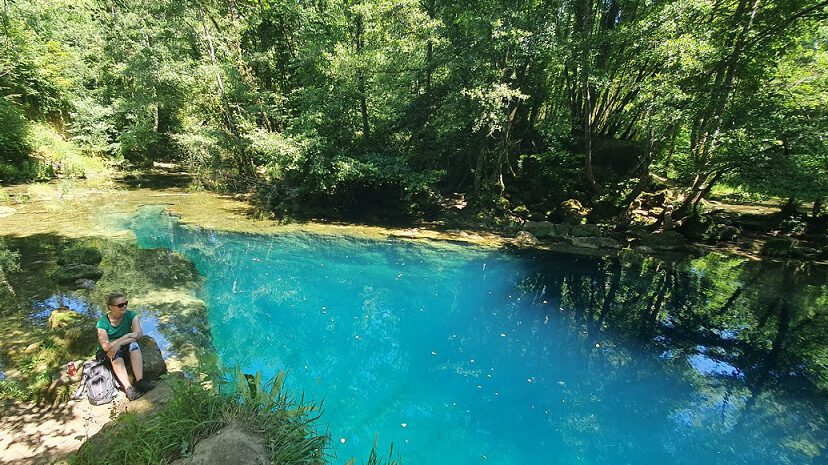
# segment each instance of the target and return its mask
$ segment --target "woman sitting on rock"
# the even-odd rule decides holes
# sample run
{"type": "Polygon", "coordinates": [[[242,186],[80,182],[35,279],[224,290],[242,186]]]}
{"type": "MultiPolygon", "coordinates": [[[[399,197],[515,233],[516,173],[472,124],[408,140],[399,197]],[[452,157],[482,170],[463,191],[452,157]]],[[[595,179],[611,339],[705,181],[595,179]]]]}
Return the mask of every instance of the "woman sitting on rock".
{"type": "Polygon", "coordinates": [[[99,343],[96,359],[107,363],[123,387],[129,400],[134,400],[140,397],[152,388],[152,384],[143,379],[143,360],[141,350],[137,341],[143,334],[139,316],[131,310],[127,310],[128,300],[120,293],[108,294],[106,300],[108,312],[101,317],[96,324],[99,343]],[[130,383],[125,363],[128,356],[136,382],[134,386],[130,383]]]}

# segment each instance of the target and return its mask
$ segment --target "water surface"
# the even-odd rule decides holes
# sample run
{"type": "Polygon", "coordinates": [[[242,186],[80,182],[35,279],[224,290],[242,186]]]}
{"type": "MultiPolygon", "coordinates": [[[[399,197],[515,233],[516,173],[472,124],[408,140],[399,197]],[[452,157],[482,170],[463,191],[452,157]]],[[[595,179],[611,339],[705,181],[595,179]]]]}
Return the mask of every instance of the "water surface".
{"type": "Polygon", "coordinates": [[[207,304],[213,344],[223,365],[272,376],[285,369],[290,389],[325,405],[321,424],[329,430],[339,463],[353,456],[363,459],[378,435],[381,449],[390,445],[409,464],[645,464],[727,464],[826,463],[826,289],[824,271],[798,268],[758,269],[737,259],[715,256],[675,263],[633,259],[599,259],[560,254],[521,254],[456,245],[364,240],[300,234],[262,235],[224,233],[182,226],[156,208],[142,209],[130,225],[143,248],[169,248],[191,259],[205,279],[201,292],[207,304]]]}

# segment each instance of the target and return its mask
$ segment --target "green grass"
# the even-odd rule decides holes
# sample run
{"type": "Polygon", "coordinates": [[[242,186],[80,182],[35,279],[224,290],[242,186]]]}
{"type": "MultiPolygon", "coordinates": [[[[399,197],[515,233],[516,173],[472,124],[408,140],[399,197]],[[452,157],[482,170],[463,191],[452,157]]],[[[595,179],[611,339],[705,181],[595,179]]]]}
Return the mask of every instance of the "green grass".
{"type": "MultiPolygon", "coordinates": [[[[233,424],[260,435],[269,449],[271,463],[282,465],[325,465],[330,460],[328,435],[320,433],[314,425],[322,413],[318,405],[298,401],[284,390],[284,374],[264,383],[259,372],[255,376],[244,374],[237,369],[211,387],[179,379],[169,379],[175,396],[155,414],[144,416],[127,413],[120,416],[115,427],[102,432],[101,436],[84,444],[69,461],[73,465],[109,463],[152,464],[168,463],[191,454],[196,444],[228,425],[233,424]]],[[[380,460],[375,447],[372,451],[366,451],[368,465],[395,464],[392,459],[380,460]]]]}
{"type": "Polygon", "coordinates": [[[99,157],[87,155],[75,142],[68,140],[49,125],[44,123],[30,123],[26,135],[27,154],[14,163],[8,160],[0,161],[0,182],[20,182],[43,181],[58,177],[69,178],[108,179],[113,171],[112,163],[99,157]]]}
{"type": "Polygon", "coordinates": [[[34,148],[35,156],[54,168],[55,173],[70,178],[88,177],[95,178],[104,177],[109,173],[110,169],[101,159],[83,154],[78,145],[66,139],[55,131],[51,126],[40,123],[33,123],[30,132],[30,145],[34,148]]]}
{"type": "Polygon", "coordinates": [[[723,183],[715,184],[709,195],[710,199],[739,202],[754,202],[766,200],[769,198],[768,197],[758,193],[747,191],[741,186],[730,185],[723,183]]]}

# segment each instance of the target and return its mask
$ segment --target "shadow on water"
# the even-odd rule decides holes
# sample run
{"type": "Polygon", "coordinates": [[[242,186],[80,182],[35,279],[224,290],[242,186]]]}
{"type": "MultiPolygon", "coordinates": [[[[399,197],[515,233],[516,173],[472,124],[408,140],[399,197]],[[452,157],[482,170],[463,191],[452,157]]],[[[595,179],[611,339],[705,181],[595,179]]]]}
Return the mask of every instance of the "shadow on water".
{"type": "Polygon", "coordinates": [[[127,176],[120,180],[119,184],[129,188],[143,188],[159,190],[174,188],[185,188],[191,185],[193,179],[189,174],[183,173],[169,173],[165,172],[157,173],[148,172],[135,175],[127,176]]]}
{"type": "MultiPolygon", "coordinates": [[[[668,407],[681,434],[671,438],[672,447],[688,450],[701,450],[699,429],[716,432],[718,447],[727,447],[739,463],[770,463],[793,459],[795,463],[825,463],[828,446],[828,350],[828,267],[798,262],[767,264],[714,254],[672,263],[633,255],[602,259],[575,258],[572,267],[550,269],[547,263],[561,260],[555,255],[523,254],[529,265],[529,276],[520,283],[521,288],[561,305],[558,317],[579,340],[580,352],[566,355],[606,366],[603,385],[613,386],[613,368],[622,365],[634,370],[642,363],[640,382],[659,382],[643,372],[653,368],[631,354],[638,348],[663,366],[659,380],[680,372],[682,380],[696,389],[689,399],[668,407]],[[767,441],[784,430],[788,435],[773,441],[767,441]],[[737,448],[729,443],[750,444],[737,448]]],[[[660,410],[644,406],[639,413],[660,410]]],[[[601,392],[607,399],[617,395],[612,392],[601,392]]],[[[671,401],[653,398],[653,404],[671,401]]]]}

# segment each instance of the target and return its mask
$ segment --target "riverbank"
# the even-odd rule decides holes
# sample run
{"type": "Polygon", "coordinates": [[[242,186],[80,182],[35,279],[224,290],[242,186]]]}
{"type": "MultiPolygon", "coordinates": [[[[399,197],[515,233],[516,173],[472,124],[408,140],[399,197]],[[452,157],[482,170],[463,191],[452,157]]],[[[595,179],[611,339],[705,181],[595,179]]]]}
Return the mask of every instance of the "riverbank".
{"type": "Polygon", "coordinates": [[[828,244],[821,235],[798,238],[778,227],[780,210],[771,203],[734,203],[721,200],[708,202],[708,207],[717,222],[728,228],[728,234],[711,237],[703,231],[682,232],[683,240],[661,247],[638,247],[649,233],[639,228],[617,234],[609,224],[583,232],[576,232],[574,236],[593,240],[572,240],[572,233],[545,235],[536,233],[538,223],[545,230],[547,221],[531,221],[514,217],[500,226],[492,226],[490,221],[483,221],[461,203],[448,203],[438,219],[431,221],[415,221],[403,226],[338,222],[321,219],[284,222],[259,209],[246,195],[223,195],[195,189],[188,175],[174,165],[157,164],[153,169],[121,174],[104,183],[97,179],[92,187],[82,180],[66,181],[4,187],[5,199],[0,215],[9,234],[21,236],[59,231],[64,235],[121,235],[124,231],[97,224],[95,218],[102,214],[127,214],[144,205],[161,205],[184,224],[215,230],[256,234],[301,233],[325,235],[347,235],[360,238],[441,241],[463,243],[492,248],[511,246],[594,256],[616,255],[619,249],[632,248],[645,255],[655,255],[666,259],[716,252],[757,261],[777,262],[791,260],[803,260],[828,265],[828,244]],[[99,209],[96,198],[108,198],[106,211],[99,209]],[[78,213],[70,216],[63,214],[67,207],[78,213]],[[526,231],[536,237],[521,236],[521,231],[526,231]]]}

